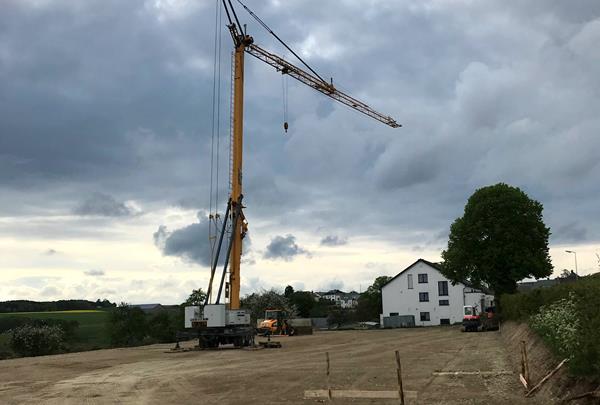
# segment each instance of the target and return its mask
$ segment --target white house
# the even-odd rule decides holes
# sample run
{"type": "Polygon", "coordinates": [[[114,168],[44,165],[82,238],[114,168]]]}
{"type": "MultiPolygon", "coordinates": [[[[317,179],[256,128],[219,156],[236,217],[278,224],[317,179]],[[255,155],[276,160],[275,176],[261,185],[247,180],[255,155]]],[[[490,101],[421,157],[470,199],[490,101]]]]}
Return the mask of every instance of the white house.
{"type": "Polygon", "coordinates": [[[359,293],[355,291],[348,293],[336,289],[325,292],[317,292],[316,296],[320,298],[329,300],[335,303],[335,305],[339,306],[346,309],[353,308],[357,307],[358,301],[359,293]]]}
{"type": "Polygon", "coordinates": [[[358,299],[360,295],[357,291],[352,291],[348,293],[342,293],[339,305],[343,308],[348,309],[357,307],[358,303],[358,299]]]}
{"type": "Polygon", "coordinates": [[[468,305],[476,306],[480,310],[487,307],[493,306],[493,296],[463,283],[452,284],[440,271],[439,265],[423,259],[419,259],[394,277],[382,287],[382,294],[383,312],[379,323],[384,326],[384,318],[398,316],[414,316],[415,326],[428,326],[444,324],[451,324],[462,321],[463,313],[463,306],[468,305]]]}

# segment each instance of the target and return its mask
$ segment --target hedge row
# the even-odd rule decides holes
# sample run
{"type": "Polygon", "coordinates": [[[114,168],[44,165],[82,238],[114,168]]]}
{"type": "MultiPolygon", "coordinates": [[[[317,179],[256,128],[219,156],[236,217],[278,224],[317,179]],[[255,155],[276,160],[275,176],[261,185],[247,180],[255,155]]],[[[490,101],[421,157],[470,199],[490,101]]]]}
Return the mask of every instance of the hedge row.
{"type": "Polygon", "coordinates": [[[570,368],[574,374],[600,376],[600,277],[589,276],[572,283],[558,285],[547,288],[536,289],[526,293],[520,293],[501,296],[500,303],[503,319],[526,321],[543,339],[547,343],[551,350],[559,356],[571,357],[570,368]]]}

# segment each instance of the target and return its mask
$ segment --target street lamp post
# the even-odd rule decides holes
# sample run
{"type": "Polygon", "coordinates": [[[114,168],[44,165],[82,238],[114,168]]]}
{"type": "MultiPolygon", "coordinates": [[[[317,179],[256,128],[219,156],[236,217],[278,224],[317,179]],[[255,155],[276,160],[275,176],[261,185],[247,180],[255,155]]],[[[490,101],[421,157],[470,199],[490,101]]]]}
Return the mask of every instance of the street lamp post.
{"type": "Polygon", "coordinates": [[[575,251],[569,250],[565,250],[565,252],[574,254],[575,262],[575,272],[578,277],[577,255],[577,252],[575,251]]]}

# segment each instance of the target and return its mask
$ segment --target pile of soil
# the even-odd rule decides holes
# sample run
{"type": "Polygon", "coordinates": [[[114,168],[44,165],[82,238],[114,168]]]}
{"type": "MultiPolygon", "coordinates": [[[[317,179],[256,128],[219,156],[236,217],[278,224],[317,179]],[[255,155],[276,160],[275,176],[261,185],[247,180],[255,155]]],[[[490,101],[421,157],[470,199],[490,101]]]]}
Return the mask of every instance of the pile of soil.
{"type": "MultiPolygon", "coordinates": [[[[530,383],[531,387],[538,383],[541,379],[553,370],[563,359],[559,359],[548,349],[539,336],[524,323],[511,322],[502,323],[500,331],[503,341],[507,346],[510,358],[516,370],[521,370],[521,341],[525,341],[529,363],[530,383]]],[[[577,377],[570,375],[566,364],[548,380],[537,392],[534,396],[546,398],[554,403],[565,403],[576,405],[598,404],[598,399],[586,398],[566,402],[562,400],[587,392],[600,389],[599,381],[589,378],[577,377]]]]}

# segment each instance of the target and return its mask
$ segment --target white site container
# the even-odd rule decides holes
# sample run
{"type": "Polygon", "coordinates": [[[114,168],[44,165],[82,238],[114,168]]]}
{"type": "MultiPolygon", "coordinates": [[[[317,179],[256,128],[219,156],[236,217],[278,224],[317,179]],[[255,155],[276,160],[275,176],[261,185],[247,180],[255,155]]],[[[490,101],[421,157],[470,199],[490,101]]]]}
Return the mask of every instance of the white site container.
{"type": "Polygon", "coordinates": [[[200,307],[198,306],[186,306],[184,310],[184,327],[187,328],[192,328],[192,321],[200,319],[200,307]]]}
{"type": "Polygon", "coordinates": [[[226,324],[226,308],[225,304],[211,304],[204,306],[203,315],[203,319],[207,321],[207,327],[224,327],[226,324]]]}
{"type": "Polygon", "coordinates": [[[250,314],[243,310],[228,310],[227,313],[227,325],[250,325],[250,314]]]}

